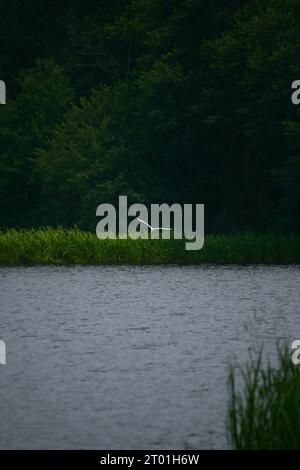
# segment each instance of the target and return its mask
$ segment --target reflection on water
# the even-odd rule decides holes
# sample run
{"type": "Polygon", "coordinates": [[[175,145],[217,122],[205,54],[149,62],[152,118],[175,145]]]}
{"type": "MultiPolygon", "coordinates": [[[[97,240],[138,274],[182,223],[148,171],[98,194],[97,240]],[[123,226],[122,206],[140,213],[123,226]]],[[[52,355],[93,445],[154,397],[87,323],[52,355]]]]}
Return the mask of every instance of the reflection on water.
{"type": "Polygon", "coordinates": [[[277,338],[300,339],[300,328],[298,319],[300,267],[182,267],[166,266],[162,267],[58,267],[0,268],[0,305],[1,325],[0,336],[7,344],[7,365],[0,367],[0,415],[1,423],[0,448],[96,448],[101,449],[174,448],[223,448],[227,445],[225,429],[227,390],[226,383],[229,361],[245,362],[249,348],[258,348],[263,341],[268,355],[275,355],[277,338]]]}

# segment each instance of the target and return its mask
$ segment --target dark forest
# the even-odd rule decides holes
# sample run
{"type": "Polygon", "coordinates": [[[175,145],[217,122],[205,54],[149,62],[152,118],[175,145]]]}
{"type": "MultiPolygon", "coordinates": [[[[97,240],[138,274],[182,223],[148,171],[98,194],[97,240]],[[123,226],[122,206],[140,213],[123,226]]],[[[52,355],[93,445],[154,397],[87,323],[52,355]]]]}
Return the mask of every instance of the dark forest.
{"type": "Polygon", "coordinates": [[[95,230],[95,207],[104,202],[116,203],[120,194],[127,194],[130,202],[205,203],[206,230],[210,233],[227,233],[246,230],[298,233],[300,226],[300,133],[299,108],[292,103],[292,82],[300,78],[300,4],[298,0],[209,0],[72,0],[12,0],[0,2],[0,78],[6,82],[8,103],[0,108],[0,225],[1,229],[49,226],[76,226],[85,230],[95,230]]]}

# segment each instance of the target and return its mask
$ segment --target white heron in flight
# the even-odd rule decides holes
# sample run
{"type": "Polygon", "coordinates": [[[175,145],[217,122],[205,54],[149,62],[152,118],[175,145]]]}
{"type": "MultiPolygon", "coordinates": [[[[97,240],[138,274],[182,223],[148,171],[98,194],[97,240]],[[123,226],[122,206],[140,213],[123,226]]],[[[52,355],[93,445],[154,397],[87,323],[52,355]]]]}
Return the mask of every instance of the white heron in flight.
{"type": "Polygon", "coordinates": [[[139,218],[137,218],[138,221],[144,224],[150,228],[151,232],[153,231],[160,230],[166,230],[170,231],[172,230],[171,228],[161,227],[153,227],[143,220],[139,218]]]}

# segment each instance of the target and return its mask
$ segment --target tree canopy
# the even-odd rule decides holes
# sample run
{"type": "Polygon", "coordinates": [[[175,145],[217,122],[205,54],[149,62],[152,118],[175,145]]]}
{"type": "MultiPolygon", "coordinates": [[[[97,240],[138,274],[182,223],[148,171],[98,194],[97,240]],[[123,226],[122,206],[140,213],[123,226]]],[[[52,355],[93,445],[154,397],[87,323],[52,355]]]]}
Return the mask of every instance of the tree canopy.
{"type": "Polygon", "coordinates": [[[0,107],[0,227],[76,225],[85,229],[94,229],[96,206],[103,202],[116,202],[119,195],[126,194],[132,202],[205,203],[206,230],[221,233],[239,230],[258,230],[299,231],[300,177],[300,130],[299,111],[291,101],[291,83],[300,77],[300,3],[296,0],[209,0],[76,0],[72,1],[26,0],[1,0],[0,5],[0,25],[1,37],[0,76],[7,84],[7,104],[0,107]]]}

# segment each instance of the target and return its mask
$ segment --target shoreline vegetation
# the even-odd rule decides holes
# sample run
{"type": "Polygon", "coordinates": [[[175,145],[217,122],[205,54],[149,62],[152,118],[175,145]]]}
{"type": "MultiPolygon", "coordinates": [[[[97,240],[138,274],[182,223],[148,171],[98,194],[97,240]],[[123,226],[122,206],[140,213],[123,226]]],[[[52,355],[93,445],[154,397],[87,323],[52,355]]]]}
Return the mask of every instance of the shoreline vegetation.
{"type": "Polygon", "coordinates": [[[38,229],[20,230],[11,229],[4,231],[0,231],[0,266],[59,265],[149,265],[172,264],[184,265],[211,264],[300,264],[300,237],[293,235],[283,235],[275,233],[258,234],[254,233],[238,233],[226,235],[206,235],[203,249],[196,251],[186,251],[184,247],[185,240],[141,240],[117,240],[99,240],[94,233],[82,231],[76,228],[72,229],[58,228],[42,228],[38,229]]]}
{"type": "Polygon", "coordinates": [[[237,368],[231,368],[229,376],[229,389],[230,397],[228,415],[228,425],[229,437],[234,449],[239,450],[300,450],[300,397],[299,393],[300,381],[300,368],[292,363],[290,354],[287,347],[278,350],[278,366],[274,367],[269,364],[264,365],[262,359],[262,351],[256,359],[252,357],[245,367],[237,368]],[[239,385],[239,377],[242,382],[242,391],[239,385]]]}

